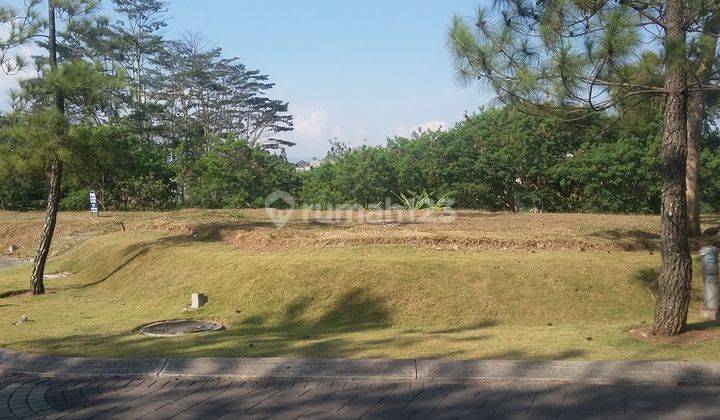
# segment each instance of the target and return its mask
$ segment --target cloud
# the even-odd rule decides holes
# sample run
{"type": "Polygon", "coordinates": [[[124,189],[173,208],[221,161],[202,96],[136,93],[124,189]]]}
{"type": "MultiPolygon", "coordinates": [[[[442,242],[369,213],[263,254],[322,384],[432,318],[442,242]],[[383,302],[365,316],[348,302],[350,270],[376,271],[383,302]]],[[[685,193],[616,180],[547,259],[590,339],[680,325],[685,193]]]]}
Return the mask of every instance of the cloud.
{"type": "MultiPolygon", "coordinates": [[[[2,65],[3,69],[0,72],[0,110],[5,110],[10,108],[10,103],[9,99],[12,90],[16,90],[19,86],[19,81],[25,79],[38,76],[33,64],[31,57],[35,55],[43,54],[43,49],[34,44],[25,44],[10,50],[5,58],[8,62],[2,65]],[[26,66],[16,73],[7,74],[3,71],[14,65],[16,55],[22,57],[26,62],[26,66]]],[[[0,40],[5,40],[10,33],[10,27],[8,23],[0,25],[0,40]]]]}
{"type": "Polygon", "coordinates": [[[5,110],[11,107],[10,96],[11,98],[11,92],[19,89],[19,82],[22,80],[37,76],[37,72],[30,66],[27,67],[16,73],[7,74],[0,70],[0,110],[5,110]]]}
{"type": "Polygon", "coordinates": [[[311,158],[324,156],[329,148],[329,141],[334,138],[344,140],[344,132],[341,127],[331,122],[329,113],[320,108],[311,107],[293,111],[294,121],[294,131],[285,135],[286,138],[296,143],[288,153],[295,159],[309,160],[311,158]]]}
{"type": "Polygon", "coordinates": [[[328,122],[328,116],[327,112],[320,110],[315,110],[308,116],[295,116],[295,134],[303,138],[316,139],[323,135],[328,122]]]}
{"type": "Polygon", "coordinates": [[[443,121],[430,121],[408,127],[406,126],[400,126],[395,129],[395,134],[399,136],[410,136],[413,132],[418,131],[431,131],[440,130],[445,128],[449,125],[443,121]]]}

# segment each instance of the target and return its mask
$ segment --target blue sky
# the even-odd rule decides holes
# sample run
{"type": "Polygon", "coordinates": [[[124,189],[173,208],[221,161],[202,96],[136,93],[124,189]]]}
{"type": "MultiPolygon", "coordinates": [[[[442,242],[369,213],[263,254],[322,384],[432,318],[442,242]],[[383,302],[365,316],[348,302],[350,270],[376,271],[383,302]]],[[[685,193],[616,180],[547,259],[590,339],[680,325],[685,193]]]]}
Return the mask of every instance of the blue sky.
{"type": "Polygon", "coordinates": [[[238,56],[249,68],[257,68],[268,74],[277,85],[270,95],[290,102],[296,125],[295,132],[286,136],[298,144],[287,152],[291,159],[322,157],[328,148],[328,140],[334,137],[352,145],[384,143],[387,137],[406,133],[419,126],[453,125],[467,111],[471,112],[491,100],[491,95],[474,87],[462,88],[455,81],[452,60],[446,48],[446,32],[452,16],[457,13],[470,16],[481,1],[475,0],[170,0],[166,37],[175,38],[186,32],[202,33],[211,46],[222,47],[226,56],[238,56]]]}

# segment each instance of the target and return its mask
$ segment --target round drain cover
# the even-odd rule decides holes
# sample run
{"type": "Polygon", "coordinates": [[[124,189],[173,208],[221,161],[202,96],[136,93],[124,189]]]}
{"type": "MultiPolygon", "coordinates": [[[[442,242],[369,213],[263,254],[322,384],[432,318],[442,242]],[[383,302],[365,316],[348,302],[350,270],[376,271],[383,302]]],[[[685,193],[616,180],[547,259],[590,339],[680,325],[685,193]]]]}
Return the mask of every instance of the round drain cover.
{"type": "Polygon", "coordinates": [[[219,323],[211,321],[197,320],[173,320],[167,321],[158,322],[144,326],[140,329],[140,333],[144,335],[160,337],[169,337],[195,333],[217,331],[223,328],[223,325],[219,323]]]}

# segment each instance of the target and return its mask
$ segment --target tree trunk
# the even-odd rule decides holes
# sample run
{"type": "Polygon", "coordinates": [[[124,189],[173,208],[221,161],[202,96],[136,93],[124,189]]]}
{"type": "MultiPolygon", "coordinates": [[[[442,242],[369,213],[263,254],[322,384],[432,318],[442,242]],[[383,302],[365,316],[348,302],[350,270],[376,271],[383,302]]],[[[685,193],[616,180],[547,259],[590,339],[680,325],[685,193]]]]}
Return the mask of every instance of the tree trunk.
{"type": "Polygon", "coordinates": [[[40,240],[34,261],[30,287],[31,293],[35,295],[44,294],[45,291],[43,278],[45,266],[50,249],[55,227],[59,205],[60,188],[62,175],[62,164],[58,159],[52,163],[49,175],[50,187],[47,206],[44,221],[44,225],[40,240]]]}
{"type": "Polygon", "coordinates": [[[688,235],[695,237],[701,235],[699,194],[700,190],[699,179],[701,137],[706,105],[706,92],[701,87],[706,83],[711,71],[716,52],[716,47],[718,40],[718,33],[720,29],[720,12],[715,11],[703,26],[703,33],[700,37],[700,57],[693,83],[694,90],[688,96],[687,130],[688,142],[686,173],[686,191],[688,210],[688,235]]]}
{"type": "Polygon", "coordinates": [[[661,201],[661,256],[662,262],[658,295],[655,311],[653,332],[659,335],[678,335],[686,326],[690,294],[690,286],[692,270],[687,233],[688,223],[685,190],[685,179],[687,144],[687,95],[685,73],[686,49],[683,10],[683,2],[679,0],[668,0],[666,8],[665,52],[666,58],[666,65],[663,137],[661,151],[662,192],[661,201]]]}
{"type": "MultiPolygon", "coordinates": [[[[30,290],[33,295],[44,294],[44,272],[45,266],[49,253],[56,223],[59,206],[60,185],[61,183],[63,166],[61,161],[56,157],[52,159],[49,175],[49,188],[48,201],[44,219],[44,224],[38,247],[34,261],[33,268],[30,280],[30,290]]],[[[55,16],[55,6],[52,0],[48,0],[48,28],[49,50],[49,61],[51,69],[57,68],[57,54],[56,39],[55,16]]],[[[64,103],[64,98],[61,91],[57,90],[55,93],[55,104],[57,111],[63,114],[65,110],[64,103]]]]}
{"type": "Polygon", "coordinates": [[[687,116],[687,151],[686,174],[686,190],[688,225],[688,235],[694,237],[701,236],[699,194],[699,182],[700,140],[702,125],[705,113],[705,106],[706,96],[704,91],[700,90],[692,92],[688,95],[687,116]]]}

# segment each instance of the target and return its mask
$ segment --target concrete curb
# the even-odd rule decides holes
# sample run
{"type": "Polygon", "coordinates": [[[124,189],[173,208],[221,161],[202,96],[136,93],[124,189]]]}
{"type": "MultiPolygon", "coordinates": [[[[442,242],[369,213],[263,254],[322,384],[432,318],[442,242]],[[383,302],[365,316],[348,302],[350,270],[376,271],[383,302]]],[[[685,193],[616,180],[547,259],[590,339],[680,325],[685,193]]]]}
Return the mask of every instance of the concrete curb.
{"type": "Polygon", "coordinates": [[[347,359],[310,359],[288,358],[207,358],[181,359],[171,358],[159,376],[182,377],[225,377],[248,378],[286,378],[309,379],[372,380],[397,380],[404,381],[416,379],[416,365],[414,360],[391,360],[379,359],[369,360],[347,359]]]}
{"type": "Polygon", "coordinates": [[[0,373],[31,374],[29,375],[80,377],[95,376],[129,377],[152,376],[158,376],[168,359],[122,359],[100,358],[66,357],[28,354],[4,349],[0,349],[0,373]]]}
{"type": "Polygon", "coordinates": [[[652,384],[703,385],[720,384],[720,363],[691,363],[671,361],[512,361],[494,360],[470,361],[418,360],[418,378],[452,381],[472,380],[487,381],[501,380],[530,381],[558,381],[578,383],[613,384],[652,384]]]}
{"type": "Polygon", "coordinates": [[[613,384],[720,385],[720,363],[698,363],[666,361],[517,361],[495,360],[465,361],[441,360],[390,360],[270,358],[170,358],[128,359],[66,357],[28,354],[0,348],[0,374],[20,374],[55,377],[136,377],[269,379],[408,381],[460,382],[473,381],[508,381],[512,382],[557,381],[578,383],[613,384]]]}

